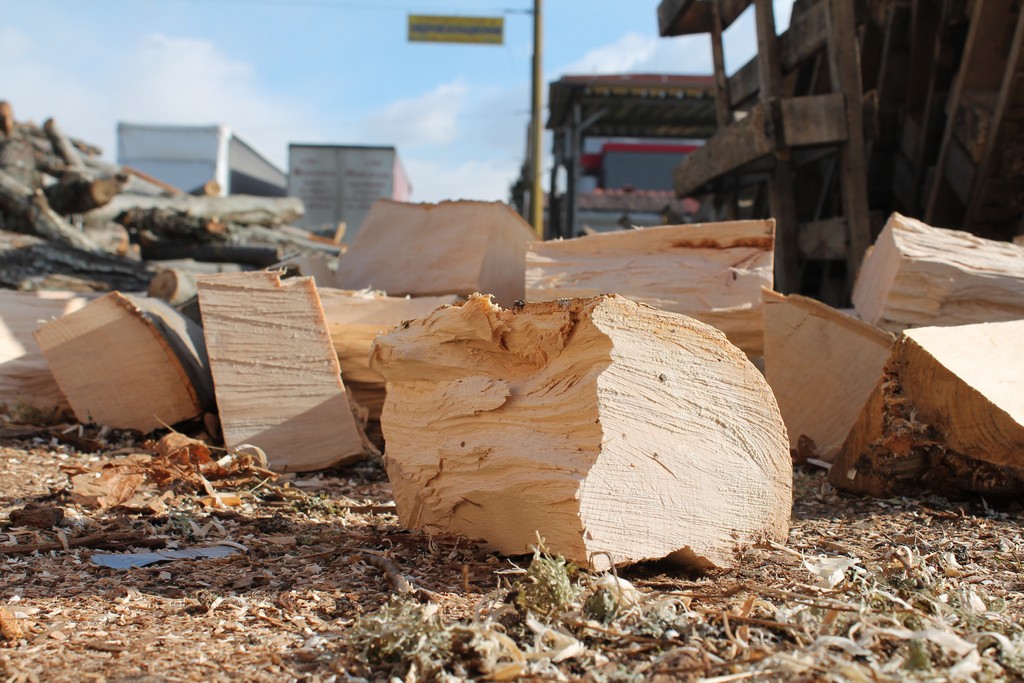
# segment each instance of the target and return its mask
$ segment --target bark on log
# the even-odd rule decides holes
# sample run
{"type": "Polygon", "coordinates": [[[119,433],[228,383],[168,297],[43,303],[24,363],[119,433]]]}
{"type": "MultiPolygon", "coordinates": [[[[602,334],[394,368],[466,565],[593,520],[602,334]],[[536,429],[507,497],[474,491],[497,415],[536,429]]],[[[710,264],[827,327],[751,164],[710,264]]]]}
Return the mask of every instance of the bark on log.
{"type": "Polygon", "coordinates": [[[403,322],[427,316],[437,308],[458,302],[460,298],[455,296],[406,298],[402,297],[389,297],[381,293],[373,292],[318,288],[321,304],[334,348],[337,353],[346,387],[361,406],[369,410],[369,419],[379,420],[386,393],[385,379],[379,372],[369,367],[369,352],[376,336],[389,331],[403,322]]]}
{"type": "Polygon", "coordinates": [[[76,312],[41,326],[34,335],[56,379],[80,421],[146,432],[199,416],[208,408],[212,394],[202,330],[162,302],[141,297],[128,297],[113,291],[76,312]]]}
{"type": "Polygon", "coordinates": [[[9,102],[3,99],[0,103],[0,131],[5,135],[9,136],[13,133],[15,121],[14,122],[13,110],[9,102]]]}
{"type": "Polygon", "coordinates": [[[225,443],[229,449],[248,442],[263,449],[275,471],[310,471],[361,458],[366,454],[365,439],[353,416],[315,286],[310,278],[294,278],[281,282],[277,273],[257,272],[199,276],[199,298],[225,443]]]}
{"type": "Polygon", "coordinates": [[[301,200],[293,197],[274,198],[236,195],[225,197],[195,197],[184,194],[168,197],[133,195],[122,193],[107,205],[89,213],[87,220],[112,220],[129,209],[163,209],[205,218],[217,218],[226,223],[271,225],[296,222],[304,214],[304,208],[301,200]]]}
{"type": "Polygon", "coordinates": [[[1024,320],[997,323],[920,328],[904,332],[886,366],[885,373],[863,409],[828,477],[839,488],[877,496],[913,494],[928,490],[946,494],[968,492],[1019,498],[1024,492],[1024,395],[1019,388],[1024,384],[1024,356],[1021,352],[1024,320]]]}
{"type": "Polygon", "coordinates": [[[44,191],[50,206],[60,214],[65,215],[85,213],[109,203],[123,188],[126,177],[93,178],[87,175],[67,173],[59,182],[46,187],[44,191]]]}
{"type": "Polygon", "coordinates": [[[70,170],[74,170],[84,167],[84,163],[78,151],[61,129],[53,118],[49,118],[44,122],[43,129],[52,144],[54,150],[62,159],[70,170]]]}
{"type": "Polygon", "coordinates": [[[761,288],[773,286],[774,219],[658,227],[599,234],[574,239],[530,243],[526,258],[526,297],[530,302],[569,297],[590,297],[605,293],[616,293],[661,309],[691,316],[722,330],[731,341],[753,357],[762,355],[764,340],[761,288]]]}
{"type": "Polygon", "coordinates": [[[188,259],[204,262],[227,262],[245,264],[263,268],[268,267],[280,261],[282,256],[282,250],[277,247],[253,246],[226,244],[192,244],[177,242],[159,241],[140,244],[140,252],[143,259],[148,260],[188,259]]]}
{"type": "Polygon", "coordinates": [[[910,327],[996,322],[1024,318],[1024,247],[1010,243],[983,239],[966,232],[931,227],[919,221],[893,213],[871,251],[864,261],[854,288],[853,303],[861,318],[883,329],[897,332],[910,327]]]}
{"type": "Polygon", "coordinates": [[[225,224],[216,218],[209,218],[163,209],[131,209],[118,216],[118,222],[130,230],[145,231],[164,237],[192,242],[212,242],[223,241],[227,230],[225,224]]]}
{"type": "Polygon", "coordinates": [[[82,292],[104,292],[112,290],[133,291],[145,291],[153,274],[146,265],[140,262],[105,254],[81,251],[64,245],[47,242],[33,236],[0,232],[0,286],[21,290],[64,289],[82,292]]]}
{"type": "Polygon", "coordinates": [[[411,528],[450,532],[484,540],[490,547],[509,554],[526,553],[540,534],[549,550],[582,565],[597,568],[665,557],[692,565],[727,567],[735,563],[739,550],[759,540],[786,538],[791,505],[792,468],[785,429],[769,387],[748,359],[717,330],[690,318],[654,309],[618,296],[527,304],[519,310],[503,310],[476,295],[463,305],[445,308],[376,338],[369,364],[389,380],[382,424],[387,444],[386,464],[401,522],[411,528]]]}
{"type": "Polygon", "coordinates": [[[466,296],[478,292],[490,294],[501,304],[507,306],[524,297],[524,264],[526,245],[534,239],[534,233],[528,224],[508,206],[498,202],[459,201],[436,204],[416,204],[379,200],[373,205],[347,253],[340,258],[338,272],[338,287],[344,289],[374,289],[384,291],[393,296],[442,296],[452,294],[466,296]]]}
{"type": "Polygon", "coordinates": [[[895,340],[892,335],[815,300],[797,295],[785,296],[766,289],[763,293],[765,336],[765,376],[775,395],[789,435],[791,450],[797,463],[812,457],[828,462],[834,460],[881,375],[895,340]]]}
{"type": "Polygon", "coordinates": [[[100,251],[83,233],[77,230],[51,208],[41,190],[32,190],[4,171],[0,170],[0,208],[20,220],[24,228],[43,238],[88,252],[100,251]]]}
{"type": "Polygon", "coordinates": [[[43,323],[80,309],[88,303],[89,298],[70,292],[18,292],[0,289],[0,403],[10,408],[29,406],[46,412],[70,408],[33,336],[33,332],[43,323]]]}

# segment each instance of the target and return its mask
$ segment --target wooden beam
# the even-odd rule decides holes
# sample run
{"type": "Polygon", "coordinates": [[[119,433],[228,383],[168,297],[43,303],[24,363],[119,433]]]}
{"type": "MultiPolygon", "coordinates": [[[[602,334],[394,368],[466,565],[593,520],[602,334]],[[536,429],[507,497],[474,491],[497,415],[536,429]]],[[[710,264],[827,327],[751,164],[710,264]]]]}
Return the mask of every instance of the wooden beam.
{"type": "Polygon", "coordinates": [[[664,37],[703,33],[711,33],[713,26],[713,5],[718,4],[721,8],[722,28],[727,28],[737,19],[750,4],[752,0],[662,0],[657,10],[660,35],[664,37]]]}
{"type": "Polygon", "coordinates": [[[488,546],[506,554],[523,554],[542,537],[548,550],[580,565],[598,569],[661,557],[699,567],[734,566],[740,550],[760,538],[785,539],[791,506],[791,461],[781,416],[761,373],[720,332],[698,321],[614,296],[533,303],[509,311],[494,307],[486,297],[474,296],[460,306],[448,307],[377,338],[370,361],[389,381],[382,425],[388,448],[386,463],[400,521],[404,526],[483,539],[488,546]]]}

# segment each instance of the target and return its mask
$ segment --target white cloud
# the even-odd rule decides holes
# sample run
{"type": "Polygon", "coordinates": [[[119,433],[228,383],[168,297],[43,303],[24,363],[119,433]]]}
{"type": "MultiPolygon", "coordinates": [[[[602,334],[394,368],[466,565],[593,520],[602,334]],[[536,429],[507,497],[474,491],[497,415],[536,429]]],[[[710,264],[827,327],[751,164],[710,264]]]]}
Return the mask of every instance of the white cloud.
{"type": "Polygon", "coordinates": [[[445,145],[456,139],[460,132],[459,117],[465,106],[470,89],[461,80],[443,84],[419,97],[397,100],[364,118],[358,125],[361,139],[373,143],[395,145],[402,149],[414,149],[418,147],[433,145],[445,145]]]}
{"type": "Polygon", "coordinates": [[[454,165],[435,158],[407,157],[402,161],[413,186],[412,200],[418,202],[435,202],[451,199],[473,199],[491,201],[497,200],[508,201],[510,187],[519,173],[519,161],[498,161],[476,160],[454,165]]]}
{"type": "Polygon", "coordinates": [[[10,26],[0,27],[0,57],[7,59],[21,58],[30,48],[32,44],[31,38],[14,27],[10,26]]]}
{"type": "Polygon", "coordinates": [[[556,70],[558,75],[567,74],[581,75],[631,73],[681,73],[694,74],[711,73],[711,56],[710,43],[706,36],[689,36],[674,38],[662,38],[630,32],[614,42],[589,51],[578,60],[556,70]]]}

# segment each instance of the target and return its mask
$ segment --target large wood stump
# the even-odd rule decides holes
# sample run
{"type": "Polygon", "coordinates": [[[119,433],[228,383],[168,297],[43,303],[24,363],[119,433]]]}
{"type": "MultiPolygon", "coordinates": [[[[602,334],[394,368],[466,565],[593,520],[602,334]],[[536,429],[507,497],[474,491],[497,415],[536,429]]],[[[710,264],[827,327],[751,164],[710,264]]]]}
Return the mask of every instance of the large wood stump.
{"type": "Polygon", "coordinates": [[[41,326],[34,335],[57,382],[80,421],[147,432],[201,415],[213,398],[202,333],[198,327],[162,301],[112,292],[69,314],[41,326]]]}
{"type": "Polygon", "coordinates": [[[980,238],[966,232],[932,227],[894,212],[863,263],[853,291],[853,303],[861,319],[887,330],[898,331],[911,327],[997,322],[1024,318],[1024,246],[980,238]]]}
{"type": "Polygon", "coordinates": [[[753,364],[716,329],[685,316],[662,311],[616,296],[534,303],[504,311],[484,297],[476,295],[463,304],[442,309],[376,338],[370,364],[389,380],[382,422],[387,445],[386,462],[401,523],[413,528],[448,531],[475,538],[506,554],[525,553],[542,536],[548,549],[582,565],[597,568],[665,557],[706,568],[732,566],[739,550],[760,539],[785,539],[791,510],[791,462],[785,430],[772,392],[753,364]]]}
{"type": "Polygon", "coordinates": [[[508,206],[500,202],[450,201],[437,204],[413,204],[379,199],[372,207],[348,252],[340,258],[338,272],[338,287],[344,289],[374,289],[384,291],[393,296],[441,296],[453,294],[464,296],[479,292],[493,295],[500,304],[510,306],[524,295],[525,250],[535,236],[529,225],[508,206]]]}
{"type": "Polygon", "coordinates": [[[946,493],[966,491],[1001,496],[1024,495],[1024,357],[1024,320],[950,327],[920,328],[906,331],[896,345],[881,380],[864,407],[831,470],[830,482],[844,489],[880,496],[921,492],[926,489],[946,493]]]}
{"type": "Polygon", "coordinates": [[[359,459],[367,453],[362,433],[354,418],[314,282],[309,278],[292,278],[282,282],[278,274],[264,271],[197,276],[199,301],[225,444],[230,449],[246,443],[263,448],[273,469],[280,471],[309,471],[359,459]]]}
{"type": "Polygon", "coordinates": [[[764,289],[765,361],[765,376],[776,397],[789,434],[791,448],[798,462],[813,457],[829,462],[835,459],[867,399],[878,382],[895,340],[894,336],[813,299],[797,295],[786,296],[764,289]]]}
{"type": "Polygon", "coordinates": [[[763,353],[762,287],[772,288],[773,282],[774,220],[751,220],[661,227],[596,234],[573,239],[530,243],[526,259],[526,300],[538,301],[569,297],[591,297],[606,293],[616,293],[661,309],[686,314],[723,330],[731,341],[753,357],[763,353]]]}

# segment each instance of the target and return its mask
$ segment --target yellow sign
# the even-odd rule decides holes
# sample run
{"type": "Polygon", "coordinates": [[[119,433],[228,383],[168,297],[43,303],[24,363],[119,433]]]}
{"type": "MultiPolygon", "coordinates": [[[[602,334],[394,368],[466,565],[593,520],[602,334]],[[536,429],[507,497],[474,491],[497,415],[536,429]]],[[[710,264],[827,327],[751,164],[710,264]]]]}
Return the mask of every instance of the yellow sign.
{"type": "Polygon", "coordinates": [[[409,15],[408,38],[409,42],[441,42],[448,43],[503,44],[503,18],[409,15]]]}

